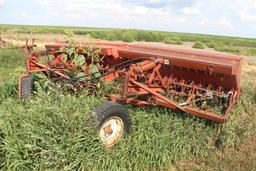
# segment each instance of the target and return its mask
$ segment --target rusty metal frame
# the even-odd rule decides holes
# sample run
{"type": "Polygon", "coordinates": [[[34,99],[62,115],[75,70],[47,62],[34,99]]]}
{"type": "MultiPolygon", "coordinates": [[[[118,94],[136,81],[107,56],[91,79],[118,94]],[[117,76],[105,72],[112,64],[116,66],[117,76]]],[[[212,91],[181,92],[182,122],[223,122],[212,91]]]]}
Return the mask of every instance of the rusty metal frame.
{"type": "Polygon", "coordinates": [[[33,37],[31,40],[30,42],[27,38],[25,41],[25,44],[20,46],[14,46],[8,47],[4,47],[7,43],[8,42],[0,38],[0,48],[3,49],[19,49],[23,52],[29,54],[31,51],[32,53],[35,47],[36,47],[35,40],[33,37]]]}
{"type": "MultiPolygon", "coordinates": [[[[83,43],[79,44],[74,48],[86,48],[91,45],[101,49],[100,54],[106,56],[101,64],[100,69],[105,71],[113,67],[112,71],[104,75],[105,81],[111,81],[122,78],[123,80],[123,85],[120,91],[119,95],[107,95],[112,101],[116,101],[127,104],[132,104],[138,106],[144,106],[153,104],[166,107],[217,122],[223,122],[227,120],[231,109],[240,96],[241,62],[242,58],[238,56],[219,53],[207,53],[202,51],[198,51],[174,49],[165,49],[163,48],[121,43],[111,43],[98,42],[94,43],[83,43]],[[206,102],[208,95],[207,93],[216,98],[221,100],[225,98],[227,102],[223,112],[221,115],[204,108],[196,107],[192,104],[202,96],[201,100],[206,102]],[[135,58],[143,58],[143,61],[131,63],[128,67],[116,69],[115,66],[123,62],[135,58]],[[166,93],[185,99],[185,102],[180,103],[167,96],[166,93]]],[[[32,52],[28,58],[27,67],[27,75],[34,72],[41,72],[47,75],[50,72],[59,77],[68,79],[70,78],[65,71],[77,67],[67,62],[62,64],[61,59],[64,53],[57,53],[61,47],[70,47],[70,45],[64,43],[46,44],[46,51],[38,52],[32,52]],[[40,64],[37,59],[44,55],[50,52],[56,58],[50,63],[44,64],[40,64]]]]}

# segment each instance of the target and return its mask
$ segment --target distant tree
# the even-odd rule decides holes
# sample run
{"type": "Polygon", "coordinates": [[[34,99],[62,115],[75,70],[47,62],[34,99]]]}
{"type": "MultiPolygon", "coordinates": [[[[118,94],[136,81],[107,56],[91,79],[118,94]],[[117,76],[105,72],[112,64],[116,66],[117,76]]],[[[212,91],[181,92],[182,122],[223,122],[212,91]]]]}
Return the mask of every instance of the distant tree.
{"type": "Polygon", "coordinates": [[[180,38],[181,37],[175,36],[170,36],[166,37],[163,41],[164,43],[171,44],[176,44],[180,45],[184,43],[183,42],[180,38]]]}
{"type": "Polygon", "coordinates": [[[125,32],[122,36],[122,40],[125,42],[133,42],[135,39],[134,35],[130,32],[125,32]]]}
{"type": "Polygon", "coordinates": [[[118,40],[118,39],[115,33],[111,32],[109,34],[108,32],[107,39],[107,40],[114,41],[114,40],[118,40]]]}
{"type": "Polygon", "coordinates": [[[75,35],[72,30],[68,29],[65,29],[64,32],[65,35],[69,37],[73,37],[75,35]]]}
{"type": "Polygon", "coordinates": [[[146,42],[154,41],[154,40],[152,32],[146,31],[137,31],[136,36],[137,40],[140,41],[148,41],[146,42]]]}
{"type": "Polygon", "coordinates": [[[204,44],[200,41],[196,41],[193,46],[193,48],[201,49],[205,49],[205,48],[204,44]]]}
{"type": "Polygon", "coordinates": [[[215,48],[217,44],[217,43],[213,41],[209,41],[211,42],[206,43],[207,47],[210,48],[215,48]]]}

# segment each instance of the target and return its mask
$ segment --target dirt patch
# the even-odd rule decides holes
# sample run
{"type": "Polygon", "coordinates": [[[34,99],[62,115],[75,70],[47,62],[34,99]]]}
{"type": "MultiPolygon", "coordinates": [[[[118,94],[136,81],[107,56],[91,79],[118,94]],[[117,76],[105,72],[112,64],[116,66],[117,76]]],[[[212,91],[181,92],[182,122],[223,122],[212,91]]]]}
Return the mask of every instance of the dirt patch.
{"type": "MultiPolygon", "coordinates": [[[[184,48],[189,49],[194,49],[194,50],[196,49],[191,47],[194,45],[194,42],[184,42],[183,44],[179,45],[172,44],[168,44],[160,42],[135,42],[131,44],[137,44],[146,45],[144,44],[151,45],[156,47],[169,48],[176,48],[180,49],[184,48]]],[[[205,51],[216,51],[212,48],[205,47],[206,48],[202,50],[205,51]]],[[[199,49],[201,50],[203,49],[201,49],[199,49]]]]}
{"type": "MultiPolygon", "coordinates": [[[[1,35],[4,40],[22,40],[35,38],[37,41],[41,42],[41,41],[45,42],[45,41],[49,42],[59,40],[63,40],[68,39],[68,36],[61,34],[17,34],[5,33],[1,35]]],[[[86,36],[84,35],[75,35],[75,36],[71,38],[77,41],[82,41],[84,40],[86,36]]]]}
{"type": "Polygon", "coordinates": [[[242,56],[244,60],[244,62],[248,64],[249,65],[256,65],[256,56],[242,56]]]}
{"type": "MultiPolygon", "coordinates": [[[[47,43],[56,41],[57,40],[65,40],[72,39],[75,41],[79,42],[83,42],[88,41],[88,36],[84,35],[75,35],[71,38],[65,35],[61,34],[20,34],[6,33],[2,33],[1,38],[2,36],[2,39],[7,41],[12,41],[12,43],[17,44],[24,43],[25,40],[35,38],[36,40],[36,44],[40,47],[47,43]]],[[[222,53],[226,53],[224,52],[220,52],[216,51],[212,48],[205,47],[205,49],[200,49],[200,50],[192,48],[194,44],[194,42],[185,42],[181,45],[167,44],[160,42],[134,42],[130,44],[135,44],[146,45],[144,44],[150,45],[155,47],[168,48],[173,48],[182,49],[186,48],[187,49],[191,49],[201,51],[222,53]]],[[[245,62],[250,65],[256,65],[256,56],[243,56],[245,62]]],[[[99,41],[103,41],[105,40],[101,40],[99,41]]],[[[118,41],[116,42],[120,42],[122,41],[118,41]]],[[[96,39],[91,39],[94,40],[96,39]]]]}

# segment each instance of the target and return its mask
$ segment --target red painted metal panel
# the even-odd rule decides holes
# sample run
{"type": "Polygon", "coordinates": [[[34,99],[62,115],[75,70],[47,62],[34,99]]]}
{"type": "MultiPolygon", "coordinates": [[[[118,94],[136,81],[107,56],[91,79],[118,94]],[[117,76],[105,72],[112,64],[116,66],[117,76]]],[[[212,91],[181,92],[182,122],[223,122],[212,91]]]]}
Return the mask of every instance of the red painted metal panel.
{"type": "MultiPolygon", "coordinates": [[[[132,58],[143,57],[153,57],[157,58],[158,57],[168,59],[170,60],[170,64],[177,66],[182,67],[198,70],[207,71],[208,68],[211,67],[215,73],[225,74],[230,75],[235,75],[240,70],[238,64],[241,62],[242,58],[238,56],[229,54],[213,52],[206,52],[199,50],[184,49],[172,48],[158,48],[147,45],[142,45],[119,43],[109,43],[97,42],[95,43],[85,43],[77,45],[76,47],[83,46],[93,45],[97,47],[102,49],[101,52],[104,55],[118,57],[132,58]]],[[[60,43],[46,45],[46,48],[58,49],[61,47],[70,47],[70,44],[60,43]]]]}
{"type": "MultiPolygon", "coordinates": [[[[91,46],[102,49],[98,54],[107,56],[103,60],[99,62],[99,71],[105,74],[104,77],[105,81],[111,81],[119,78],[123,79],[123,88],[119,96],[110,95],[112,100],[142,106],[150,104],[155,104],[178,110],[218,122],[222,122],[227,119],[230,108],[240,95],[241,57],[229,54],[204,51],[200,50],[156,47],[156,46],[136,44],[100,42],[86,43],[81,43],[74,46],[66,43],[59,42],[46,45],[46,49],[54,51],[47,51],[53,54],[55,59],[51,62],[45,64],[41,64],[37,61],[40,56],[44,56],[46,52],[31,53],[27,64],[28,74],[34,72],[42,72],[50,77],[49,73],[54,74],[54,77],[70,78],[68,74],[69,68],[79,68],[70,61],[63,62],[62,57],[67,53],[62,51],[55,53],[62,47],[74,47],[81,54],[79,47],[85,48],[91,46]],[[211,108],[213,103],[220,106],[220,111],[215,111],[211,108]],[[139,60],[133,58],[141,58],[139,60]]],[[[84,54],[86,61],[86,71],[82,71],[87,78],[90,71],[90,65],[92,61],[88,55],[84,54]]],[[[89,85],[80,81],[80,87],[89,85]]]]}

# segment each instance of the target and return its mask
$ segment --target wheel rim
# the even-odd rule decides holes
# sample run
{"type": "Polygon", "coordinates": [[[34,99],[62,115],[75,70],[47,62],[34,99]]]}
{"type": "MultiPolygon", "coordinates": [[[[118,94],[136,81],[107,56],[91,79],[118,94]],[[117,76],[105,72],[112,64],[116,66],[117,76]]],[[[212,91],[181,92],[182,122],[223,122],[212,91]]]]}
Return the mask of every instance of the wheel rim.
{"type": "Polygon", "coordinates": [[[111,147],[117,143],[119,139],[123,136],[124,128],[124,124],[121,118],[115,116],[108,119],[104,122],[100,128],[99,135],[100,138],[103,144],[107,147],[111,147]]]}

